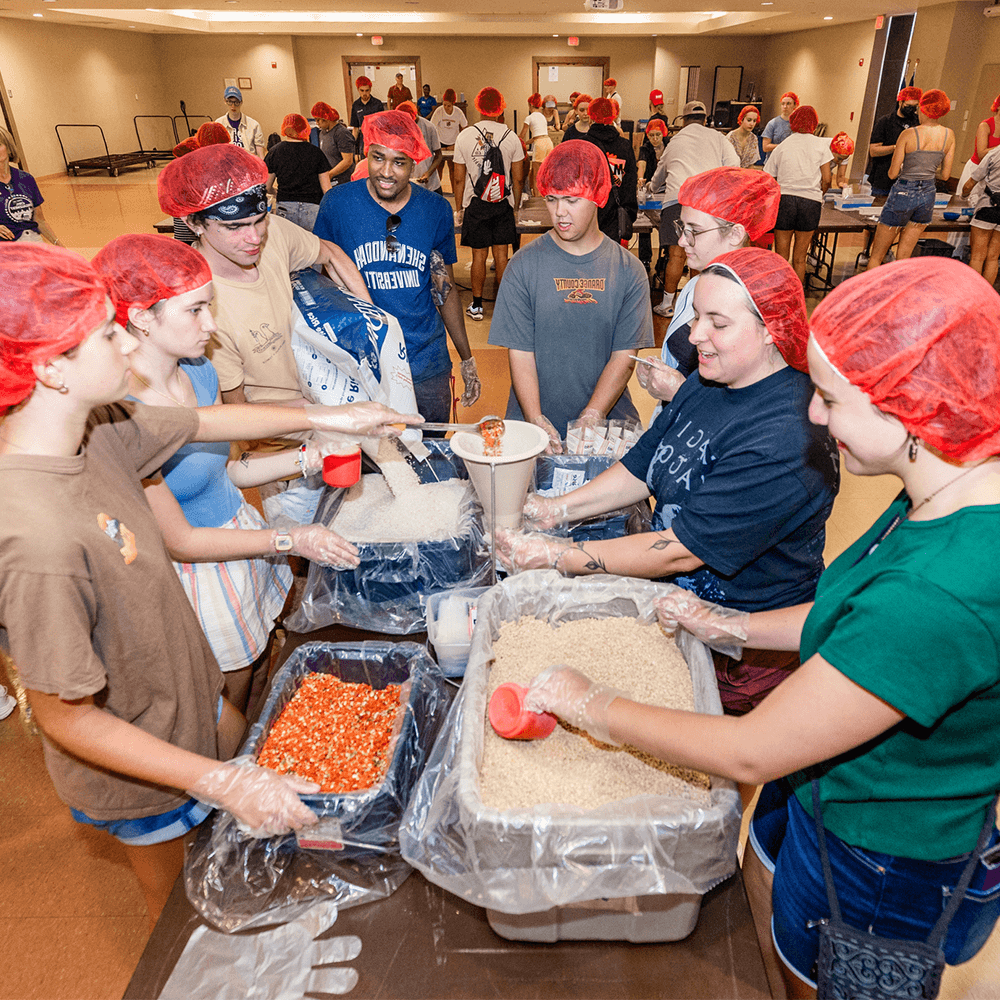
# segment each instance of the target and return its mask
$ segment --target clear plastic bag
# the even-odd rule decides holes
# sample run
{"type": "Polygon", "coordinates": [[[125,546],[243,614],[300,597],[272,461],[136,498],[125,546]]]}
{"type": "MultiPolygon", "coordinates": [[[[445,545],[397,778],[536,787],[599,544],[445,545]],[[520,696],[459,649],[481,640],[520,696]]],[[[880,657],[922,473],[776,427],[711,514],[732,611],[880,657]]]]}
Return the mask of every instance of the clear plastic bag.
{"type": "MultiPolygon", "coordinates": [[[[704,893],[735,872],[741,809],[737,788],[728,780],[713,777],[710,807],[675,798],[642,796],[607,804],[586,812],[557,805],[501,812],[482,805],[479,774],[483,754],[486,701],[493,643],[503,622],[531,616],[555,623],[581,618],[630,616],[644,622],[656,622],[653,599],[673,589],[672,585],[615,577],[565,579],[552,571],[535,571],[512,577],[480,597],[477,624],[465,679],[399,827],[403,857],[436,884],[483,907],[511,914],[532,913],[587,900],[672,893],[704,893]]],[[[678,643],[691,669],[697,711],[722,714],[712,661],[704,646],[687,634],[678,643]]]]}
{"type": "MultiPolygon", "coordinates": [[[[348,682],[364,682],[379,690],[389,684],[404,684],[404,708],[397,717],[394,751],[385,779],[372,789],[349,793],[319,793],[300,796],[343,846],[339,851],[300,848],[296,834],[255,841],[239,833],[234,817],[219,811],[201,828],[185,862],[184,876],[187,895],[194,908],[215,927],[227,932],[272,925],[294,919],[319,899],[334,900],[342,908],[389,896],[409,875],[411,868],[400,856],[398,824],[451,701],[448,684],[424,646],[414,643],[363,642],[342,644],[308,643],[296,649],[274,679],[272,691],[258,721],[250,729],[240,753],[255,760],[273,724],[306,675],[316,672],[331,673],[348,682]]],[[[301,832],[313,835],[315,827],[301,832]]]]}
{"type": "MultiPolygon", "coordinates": [[[[489,551],[483,528],[482,508],[471,486],[461,507],[458,533],[453,538],[415,542],[358,542],[361,564],[350,570],[337,570],[310,564],[302,603],[286,624],[291,631],[305,632],[337,623],[384,633],[405,635],[426,631],[426,595],[442,591],[483,586],[490,581],[489,551]]],[[[449,443],[432,439],[425,442],[431,456],[413,465],[422,482],[469,478],[463,461],[452,454],[449,443]]],[[[315,521],[331,526],[344,493],[337,489],[323,496],[315,521]]]]}

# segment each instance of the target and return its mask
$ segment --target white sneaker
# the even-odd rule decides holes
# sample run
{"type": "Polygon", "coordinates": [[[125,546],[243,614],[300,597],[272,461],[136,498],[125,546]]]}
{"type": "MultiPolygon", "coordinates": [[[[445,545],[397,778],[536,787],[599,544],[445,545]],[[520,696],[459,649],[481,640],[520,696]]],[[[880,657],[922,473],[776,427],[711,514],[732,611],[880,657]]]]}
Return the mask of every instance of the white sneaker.
{"type": "Polygon", "coordinates": [[[669,300],[665,297],[657,306],[653,307],[653,313],[662,317],[672,317],[674,310],[674,299],[672,296],[669,300]]]}
{"type": "Polygon", "coordinates": [[[475,321],[482,321],[484,318],[483,306],[478,306],[470,305],[466,310],[466,315],[475,321]]]}
{"type": "Polygon", "coordinates": [[[4,719],[11,715],[14,710],[17,706],[17,701],[13,696],[9,695],[6,688],[0,684],[0,720],[4,719]]]}

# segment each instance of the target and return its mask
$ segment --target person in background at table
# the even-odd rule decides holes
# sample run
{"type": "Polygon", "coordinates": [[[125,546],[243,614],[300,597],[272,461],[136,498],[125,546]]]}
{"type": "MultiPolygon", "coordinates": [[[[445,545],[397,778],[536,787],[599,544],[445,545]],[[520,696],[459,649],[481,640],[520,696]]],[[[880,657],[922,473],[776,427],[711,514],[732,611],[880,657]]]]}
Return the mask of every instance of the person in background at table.
{"type": "Polygon", "coordinates": [[[285,115],[281,128],[282,140],[266,153],[265,162],[268,172],[267,193],[277,196],[277,214],[311,232],[324,193],[330,189],[329,162],[325,153],[309,142],[309,127],[305,118],[297,113],[285,115]]]}
{"type": "MultiPolygon", "coordinates": [[[[565,575],[609,574],[673,582],[701,596],[747,612],[791,608],[812,600],[823,568],[824,529],[838,488],[839,464],[834,443],[824,429],[811,425],[808,415],[811,388],[806,370],[807,322],[802,288],[789,264],[772,252],[751,246],[719,256],[698,278],[691,338],[698,350],[698,367],[624,458],[586,484],[558,498],[529,497],[524,509],[527,525],[544,529],[574,519],[591,517],[653,496],[656,500],[652,531],[616,539],[581,542],[532,532],[498,531],[498,553],[504,565],[513,570],[552,568],[565,575]]],[[[723,708],[733,716],[748,713],[800,666],[796,650],[762,641],[734,656],[715,653],[715,667],[723,708]]]]}
{"type": "Polygon", "coordinates": [[[806,105],[795,109],[790,118],[791,133],[768,157],[763,169],[776,179],[781,189],[781,202],[775,227],[775,251],[791,262],[800,280],[805,284],[806,260],[814,233],[819,224],[824,197],[832,182],[831,162],[835,156],[827,139],[813,135],[818,125],[818,117],[813,107],[806,105]]]}
{"type": "Polygon", "coordinates": [[[551,711],[599,738],[637,747],[665,761],[764,786],[751,821],[743,872],[769,974],[779,972],[790,997],[814,997],[821,924],[830,914],[820,858],[811,778],[816,781],[833,883],[844,923],[858,931],[906,942],[925,942],[968,863],[981,850],[968,888],[940,946],[949,965],[965,962],[983,948],[1000,914],[994,805],[1000,780],[1000,469],[1000,357],[995,324],[996,294],[977,274],[955,260],[923,256],[845,281],[824,298],[812,316],[808,366],[815,386],[809,417],[833,435],[852,474],[896,476],[905,488],[869,530],[822,574],[814,601],[778,611],[740,615],[679,592],[657,601],[661,625],[684,627],[703,640],[769,644],[800,653],[803,666],[752,712],[736,720],[639,705],[559,668],[533,681],[524,703],[530,711],[551,711]]]}
{"type": "Polygon", "coordinates": [[[439,135],[433,125],[426,119],[420,116],[416,106],[412,101],[401,102],[397,109],[405,112],[413,118],[431,155],[425,159],[413,165],[412,182],[420,184],[429,190],[440,193],[441,189],[441,181],[439,171],[444,162],[439,135]]]}
{"type": "Polygon", "coordinates": [[[422,89],[422,95],[416,99],[416,104],[418,108],[420,116],[425,119],[430,119],[431,116],[438,103],[435,97],[431,95],[431,87],[427,84],[423,84],[422,89]]]}
{"type": "Polygon", "coordinates": [[[553,228],[514,255],[498,294],[488,343],[509,348],[511,390],[505,416],[538,424],[549,436],[548,452],[560,452],[568,421],[578,419],[593,422],[607,418],[639,418],[627,388],[634,364],[629,355],[653,344],[647,278],[638,261],[617,242],[603,234],[598,224],[599,206],[607,203],[612,184],[606,156],[592,143],[564,140],[547,158],[538,176],[539,191],[545,198],[553,228]]]}
{"type": "Polygon", "coordinates": [[[603,86],[603,97],[617,105],[615,118],[612,123],[616,130],[620,130],[620,113],[622,102],[621,97],[617,90],[617,81],[613,78],[604,79],[603,86]]]}
{"type": "Polygon", "coordinates": [[[954,131],[935,122],[950,111],[950,102],[943,90],[924,91],[919,103],[920,123],[904,131],[897,141],[888,173],[894,183],[881,213],[872,244],[867,270],[871,270],[881,265],[890,247],[897,238],[896,260],[904,260],[911,256],[927,224],[932,221],[937,177],[950,178],[955,146],[954,131]]]}
{"type": "Polygon", "coordinates": [[[565,129],[563,141],[581,138],[585,136],[592,124],[589,114],[589,109],[592,99],[589,94],[579,94],[576,99],[573,110],[574,117],[571,124],[565,129]]]}
{"type": "Polygon", "coordinates": [[[664,403],[672,399],[677,390],[698,367],[698,348],[691,342],[690,335],[695,319],[694,296],[700,273],[717,257],[755,242],[772,230],[778,215],[781,193],[777,183],[768,173],[735,167],[720,167],[688,178],[681,187],[678,198],[681,209],[679,221],[675,225],[678,241],[692,275],[681,290],[663,342],[660,359],[653,358],[638,367],[637,380],[659,402],[654,413],[658,414],[664,403]]]}
{"type": "Polygon", "coordinates": [[[224,92],[224,99],[228,109],[227,113],[215,121],[227,129],[231,142],[262,159],[265,154],[264,135],[259,123],[242,112],[243,97],[240,89],[234,86],[228,86],[224,92]]]}
{"type": "Polygon", "coordinates": [[[541,110],[546,120],[548,130],[553,131],[561,131],[561,124],[555,95],[551,94],[546,94],[542,100],[541,110]]]}
{"type": "Polygon", "coordinates": [[[747,105],[740,112],[738,116],[738,127],[727,133],[726,138],[730,141],[740,158],[740,167],[747,168],[755,166],[761,162],[762,154],[760,140],[754,131],[759,123],[760,119],[757,109],[751,105],[747,105]]]}
{"type": "Polygon", "coordinates": [[[897,140],[904,131],[919,124],[919,105],[923,92],[918,87],[905,87],[897,94],[897,108],[895,112],[881,117],[876,121],[871,134],[869,148],[868,180],[877,204],[882,205],[892,186],[889,171],[897,140]]]}
{"type": "Polygon", "coordinates": [[[843,189],[848,180],[848,162],[855,149],[855,143],[846,132],[841,131],[835,135],[830,144],[830,148],[833,155],[832,168],[832,187],[843,189]]]}
{"type": "Polygon", "coordinates": [[[985,181],[984,189],[975,206],[970,228],[971,253],[969,265],[991,285],[996,283],[1000,258],[1000,146],[994,146],[974,168],[961,193],[967,199],[978,182],[985,181]]]}
{"type": "Polygon", "coordinates": [[[381,112],[387,109],[382,101],[371,94],[372,86],[371,80],[365,76],[359,76],[355,82],[359,95],[352,105],[350,125],[355,139],[357,155],[363,156],[365,152],[361,144],[361,125],[364,118],[368,115],[381,112]]]}
{"type": "MultiPolygon", "coordinates": [[[[653,119],[647,124],[646,131],[637,162],[639,195],[642,200],[639,205],[640,209],[649,197],[656,197],[660,192],[653,191],[650,181],[645,180],[647,176],[651,178],[666,149],[665,139],[667,127],[661,119],[653,119]]],[[[652,262],[652,245],[651,232],[638,232],[638,256],[647,272],[652,262]]],[[[660,211],[643,210],[653,228],[658,229],[661,219],[660,211]]]]}
{"type": "Polygon", "coordinates": [[[41,206],[44,200],[32,175],[13,166],[11,162],[21,162],[12,134],[0,126],[0,241],[42,242],[43,235],[52,245],[59,245],[59,241],[43,216],[41,206]]]}
{"type": "Polygon", "coordinates": [[[579,91],[574,91],[569,95],[568,102],[570,106],[569,110],[562,117],[561,126],[561,130],[565,132],[576,119],[576,105],[578,98],[581,96],[579,91]]]}
{"type": "Polygon", "coordinates": [[[799,105],[799,97],[793,92],[787,92],[780,97],[780,114],[769,121],[762,132],[761,142],[762,150],[766,156],[791,134],[790,116],[799,105]]]}
{"type": "MultiPolygon", "coordinates": [[[[654,88],[649,94],[649,106],[650,114],[647,124],[646,137],[644,138],[643,147],[647,144],[649,122],[660,121],[663,123],[663,135],[665,139],[669,136],[669,130],[670,122],[669,117],[665,112],[663,91],[654,88]]],[[[651,172],[646,176],[651,176],[651,172]]]]}
{"type": "Polygon", "coordinates": [[[387,96],[389,103],[389,110],[395,110],[404,101],[413,101],[412,93],[404,83],[404,78],[401,72],[395,73],[395,85],[389,88],[387,96]]]}
{"type": "Polygon", "coordinates": [[[973,153],[971,159],[977,166],[990,150],[1000,146],[1000,129],[997,122],[997,114],[1000,110],[1000,94],[991,105],[992,116],[983,120],[977,128],[973,153]]]}
{"type": "MultiPolygon", "coordinates": [[[[43,738],[46,765],[58,795],[71,809],[75,820],[106,831],[122,843],[142,889],[153,926],[184,863],[184,836],[218,805],[263,837],[314,823],[317,817],[299,801],[298,793],[318,790],[318,785],[261,768],[219,762],[234,753],[246,721],[222,696],[223,678],[169,558],[163,538],[142,490],[141,479],[154,475],[182,445],[315,430],[349,433],[358,429],[357,411],[350,407],[163,407],[121,402],[127,387],[128,359],[138,342],[118,325],[102,279],[86,260],[61,248],[17,244],[0,251],[0,284],[8,297],[0,319],[0,624],[6,629],[10,652],[43,738]]],[[[391,424],[420,422],[382,407],[367,412],[365,431],[377,436],[392,433],[391,424]]]]}
{"type": "MultiPolygon", "coordinates": [[[[435,109],[431,117],[431,123],[437,129],[443,153],[453,152],[459,133],[469,124],[463,111],[454,105],[457,97],[454,88],[447,88],[442,95],[442,105],[435,109]]],[[[445,155],[445,161],[448,167],[450,184],[455,201],[455,210],[460,209],[461,194],[455,192],[455,178],[453,157],[445,155]]],[[[439,177],[443,177],[444,163],[438,167],[439,177]]]]}
{"type": "Polygon", "coordinates": [[[541,110],[542,96],[537,92],[530,95],[527,102],[529,110],[519,135],[520,140],[530,147],[532,153],[529,183],[530,195],[537,195],[536,182],[538,170],[545,158],[553,150],[553,144],[548,135],[548,124],[541,110]]]}
{"type": "Polygon", "coordinates": [[[311,108],[311,114],[317,125],[310,137],[311,142],[322,150],[326,157],[330,168],[328,175],[331,187],[349,181],[354,162],[354,139],[352,133],[342,121],[338,111],[325,102],[318,102],[311,108]]]}

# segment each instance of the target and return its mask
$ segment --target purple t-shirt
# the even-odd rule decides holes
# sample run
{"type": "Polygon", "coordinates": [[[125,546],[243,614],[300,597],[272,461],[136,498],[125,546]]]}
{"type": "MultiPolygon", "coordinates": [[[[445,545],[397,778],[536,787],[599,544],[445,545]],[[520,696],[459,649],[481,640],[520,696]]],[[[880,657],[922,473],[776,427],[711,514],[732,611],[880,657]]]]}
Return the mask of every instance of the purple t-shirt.
{"type": "Polygon", "coordinates": [[[10,183],[6,184],[0,183],[0,225],[4,225],[12,231],[16,240],[27,230],[39,231],[38,225],[33,219],[34,209],[44,202],[33,176],[12,166],[10,183]]]}

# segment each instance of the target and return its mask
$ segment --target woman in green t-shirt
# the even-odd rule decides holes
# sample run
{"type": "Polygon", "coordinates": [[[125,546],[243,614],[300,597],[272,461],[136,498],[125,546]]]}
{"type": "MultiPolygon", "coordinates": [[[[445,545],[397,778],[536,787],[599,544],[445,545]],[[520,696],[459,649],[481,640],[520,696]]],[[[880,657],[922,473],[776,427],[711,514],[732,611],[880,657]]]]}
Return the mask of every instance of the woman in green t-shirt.
{"type": "MultiPolygon", "coordinates": [[[[700,715],[635,703],[565,667],[552,667],[533,681],[526,703],[534,710],[550,710],[602,740],[635,746],[668,761],[748,783],[767,782],[755,812],[743,868],[765,954],[773,981],[780,971],[790,996],[813,996],[819,923],[830,916],[817,849],[809,779],[817,776],[835,884],[846,924],[890,938],[925,940],[957,883],[1000,789],[1000,447],[1000,345],[995,334],[995,292],[969,268],[945,258],[916,258],[842,283],[817,307],[811,321],[808,365],[815,389],[809,419],[828,428],[852,474],[898,476],[905,489],[867,533],[833,563],[821,578],[814,604],[750,614],[712,606],[679,589],[660,601],[661,624],[684,627],[713,646],[736,645],[800,651],[802,666],[751,712],[741,717],[700,715]]],[[[996,830],[942,946],[950,964],[966,961],[982,947],[1000,914],[1000,854],[996,830]]]]}

